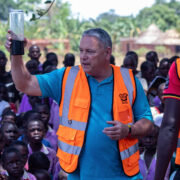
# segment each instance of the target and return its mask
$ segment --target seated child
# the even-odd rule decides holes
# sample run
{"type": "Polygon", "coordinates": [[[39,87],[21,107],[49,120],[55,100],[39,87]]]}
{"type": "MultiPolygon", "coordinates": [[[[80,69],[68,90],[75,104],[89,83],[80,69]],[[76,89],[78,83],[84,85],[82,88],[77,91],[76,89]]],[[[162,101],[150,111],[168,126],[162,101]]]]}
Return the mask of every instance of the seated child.
{"type": "Polygon", "coordinates": [[[30,155],[34,152],[40,151],[44,153],[48,158],[50,162],[50,164],[49,173],[54,174],[55,166],[57,162],[56,152],[52,149],[43,145],[42,142],[42,140],[45,134],[45,126],[43,121],[42,120],[32,119],[33,120],[29,120],[26,124],[26,133],[28,140],[29,144],[28,145],[29,155],[30,155]]]}
{"type": "Polygon", "coordinates": [[[7,179],[10,180],[36,180],[35,176],[25,171],[24,172],[24,167],[21,154],[17,149],[12,147],[8,147],[3,151],[2,158],[2,163],[4,168],[7,172],[7,179]]]}
{"type": "Polygon", "coordinates": [[[4,122],[2,125],[1,129],[2,129],[4,139],[5,143],[5,145],[6,147],[10,145],[13,141],[17,140],[18,136],[18,129],[15,123],[11,122],[4,122]]]}
{"type": "MultiPolygon", "coordinates": [[[[140,155],[139,165],[141,174],[142,174],[143,178],[144,179],[149,180],[153,180],[155,175],[156,160],[156,156],[157,140],[159,132],[159,127],[155,125],[150,135],[147,136],[140,139],[141,143],[143,144],[145,148],[144,152],[140,155]]],[[[167,170],[166,175],[164,179],[164,180],[168,180],[169,179],[170,165],[167,170]]]]}
{"type": "Polygon", "coordinates": [[[41,119],[45,124],[46,128],[47,126],[47,131],[44,138],[50,143],[52,148],[56,151],[57,151],[58,141],[58,139],[55,131],[51,128],[49,124],[48,124],[50,116],[50,109],[48,105],[46,104],[38,104],[35,106],[35,110],[40,113],[41,117],[41,119]]]}

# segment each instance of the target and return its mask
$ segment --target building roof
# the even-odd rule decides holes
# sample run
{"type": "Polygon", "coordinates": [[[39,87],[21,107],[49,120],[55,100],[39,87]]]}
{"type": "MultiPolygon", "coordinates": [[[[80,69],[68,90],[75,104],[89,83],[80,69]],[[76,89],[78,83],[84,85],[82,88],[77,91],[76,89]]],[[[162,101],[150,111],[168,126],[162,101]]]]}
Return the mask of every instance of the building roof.
{"type": "Polygon", "coordinates": [[[180,45],[180,33],[178,33],[175,29],[167,30],[166,32],[162,32],[155,24],[151,24],[144,32],[140,34],[140,36],[136,38],[135,42],[136,44],[151,45],[180,45]]]}

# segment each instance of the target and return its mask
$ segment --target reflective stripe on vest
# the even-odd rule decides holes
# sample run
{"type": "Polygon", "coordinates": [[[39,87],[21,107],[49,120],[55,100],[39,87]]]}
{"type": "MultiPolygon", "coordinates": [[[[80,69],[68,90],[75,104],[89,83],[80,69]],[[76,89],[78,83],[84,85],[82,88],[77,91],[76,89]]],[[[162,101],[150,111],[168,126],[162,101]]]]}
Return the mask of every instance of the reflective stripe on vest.
{"type": "Polygon", "coordinates": [[[121,152],[120,153],[122,161],[123,160],[127,159],[128,158],[138,151],[139,149],[138,143],[136,143],[136,144],[121,152]]]}
{"type": "MultiPolygon", "coordinates": [[[[88,81],[84,72],[81,66],[76,66],[74,67],[68,68],[63,79],[62,98],[63,99],[60,105],[60,119],[59,128],[57,132],[58,138],[58,149],[57,156],[59,157],[61,166],[66,172],[70,173],[74,171],[77,167],[78,159],[84,142],[84,138],[87,124],[88,120],[88,116],[90,105],[90,101],[89,99],[90,93],[87,88],[88,84],[88,81]]],[[[113,108],[114,119],[126,124],[133,124],[134,120],[131,106],[132,106],[134,99],[134,92],[135,88],[132,82],[132,78],[133,74],[130,70],[123,68],[112,66],[114,70],[114,87],[113,108]],[[123,98],[124,96],[120,97],[120,95],[125,95],[125,103],[123,98]]],[[[139,172],[138,159],[139,161],[138,144],[137,139],[130,139],[126,138],[122,140],[119,140],[119,146],[121,159],[123,164],[124,172],[129,176],[133,176],[139,172]]]]}
{"type": "Polygon", "coordinates": [[[124,80],[124,82],[127,88],[130,102],[130,103],[132,107],[133,101],[133,92],[134,88],[131,82],[131,79],[129,74],[129,70],[127,68],[123,68],[121,67],[120,69],[122,76],[124,80]]]}

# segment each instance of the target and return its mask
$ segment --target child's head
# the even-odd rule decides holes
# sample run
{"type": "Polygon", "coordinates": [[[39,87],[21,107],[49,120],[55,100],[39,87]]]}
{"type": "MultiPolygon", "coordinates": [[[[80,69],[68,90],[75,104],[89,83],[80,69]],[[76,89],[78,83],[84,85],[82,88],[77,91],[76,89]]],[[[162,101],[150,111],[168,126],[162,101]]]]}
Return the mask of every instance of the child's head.
{"type": "Polygon", "coordinates": [[[136,61],[133,56],[129,55],[128,55],[126,56],[125,57],[123,63],[123,67],[134,70],[136,70],[136,61]]]}
{"type": "Polygon", "coordinates": [[[151,150],[156,149],[158,136],[159,134],[159,127],[155,125],[154,124],[153,129],[150,134],[140,139],[141,142],[143,146],[146,150],[151,150]]]}
{"type": "Polygon", "coordinates": [[[51,65],[57,66],[58,64],[58,59],[57,55],[53,52],[50,52],[46,54],[46,61],[49,61],[53,64],[51,65]]]}
{"type": "Polygon", "coordinates": [[[33,119],[29,120],[26,124],[26,133],[28,140],[30,144],[37,144],[41,143],[42,140],[45,134],[45,126],[43,121],[41,120],[36,119],[33,119]]]}
{"type": "Polygon", "coordinates": [[[29,154],[27,144],[22,141],[15,141],[11,144],[11,148],[12,147],[16,148],[21,154],[24,167],[28,159],[28,152],[29,154]]]}
{"type": "Polygon", "coordinates": [[[22,157],[19,151],[16,149],[12,147],[7,147],[9,148],[5,148],[4,152],[3,150],[2,159],[2,164],[4,169],[8,172],[9,176],[10,177],[16,179],[14,178],[19,179],[21,179],[19,178],[23,175],[24,169],[23,170],[24,166],[22,161],[22,157]]]}
{"type": "Polygon", "coordinates": [[[15,123],[11,122],[6,122],[2,123],[2,127],[1,125],[2,130],[5,143],[6,146],[9,146],[13,141],[17,140],[18,136],[18,129],[15,123]]]}
{"type": "Polygon", "coordinates": [[[41,103],[41,101],[40,97],[36,96],[28,96],[28,100],[31,106],[32,106],[32,110],[36,105],[37,104],[41,103]]]}
{"type": "Polygon", "coordinates": [[[159,68],[160,75],[164,76],[162,77],[167,77],[169,70],[170,66],[169,59],[168,58],[164,58],[160,61],[159,68]]]}
{"type": "Polygon", "coordinates": [[[149,61],[153,64],[156,69],[157,67],[157,63],[158,65],[159,60],[157,52],[153,51],[149,51],[148,53],[147,51],[146,57],[146,61],[149,61]]]}
{"type": "Polygon", "coordinates": [[[74,54],[70,53],[67,53],[64,58],[64,59],[63,63],[65,67],[72,66],[74,66],[75,62],[75,58],[74,54]]]}
{"type": "Polygon", "coordinates": [[[132,56],[135,61],[135,65],[136,63],[135,68],[137,68],[138,64],[138,56],[136,52],[132,51],[128,51],[125,56],[132,56]]]}
{"type": "Polygon", "coordinates": [[[51,180],[51,177],[47,170],[41,169],[33,171],[33,173],[35,176],[37,180],[51,180]]]}
{"type": "Polygon", "coordinates": [[[33,153],[32,153],[29,158],[28,161],[29,170],[32,174],[35,170],[37,170],[41,169],[48,170],[50,166],[50,162],[48,158],[43,152],[38,151],[33,153]]]}
{"type": "Polygon", "coordinates": [[[49,124],[48,123],[50,116],[50,106],[49,108],[48,104],[37,104],[35,107],[35,112],[36,110],[39,114],[40,112],[41,118],[41,120],[44,121],[45,124],[49,124]]]}
{"type": "Polygon", "coordinates": [[[155,71],[155,67],[151,62],[147,61],[143,62],[141,65],[141,69],[142,77],[146,79],[148,82],[148,83],[152,81],[154,79],[155,71]]]}
{"type": "Polygon", "coordinates": [[[7,122],[5,121],[16,123],[16,114],[9,108],[5,108],[7,109],[3,110],[2,114],[2,118],[1,122],[7,122]]]}
{"type": "Polygon", "coordinates": [[[28,56],[33,60],[39,61],[40,55],[41,57],[40,48],[36,45],[32,45],[29,49],[29,51],[28,56]]]}
{"type": "Polygon", "coordinates": [[[38,74],[39,72],[38,66],[38,62],[35,60],[29,60],[26,64],[26,68],[27,68],[30,74],[35,75],[33,74],[38,74]]]}
{"type": "Polygon", "coordinates": [[[52,71],[57,69],[58,68],[54,65],[53,64],[51,61],[46,60],[43,64],[42,66],[43,68],[43,73],[48,73],[52,71]]]}

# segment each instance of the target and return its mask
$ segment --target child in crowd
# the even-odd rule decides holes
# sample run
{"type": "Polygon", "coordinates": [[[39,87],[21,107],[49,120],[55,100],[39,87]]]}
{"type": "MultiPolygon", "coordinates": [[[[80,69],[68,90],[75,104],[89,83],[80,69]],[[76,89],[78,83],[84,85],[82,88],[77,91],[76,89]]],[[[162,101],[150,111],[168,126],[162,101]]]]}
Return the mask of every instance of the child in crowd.
{"type": "Polygon", "coordinates": [[[7,180],[36,180],[35,176],[31,174],[26,171],[24,171],[24,167],[21,154],[17,149],[12,147],[8,147],[3,151],[2,158],[2,163],[4,168],[7,172],[6,177],[7,175],[7,180]]]}
{"type": "Polygon", "coordinates": [[[40,73],[38,67],[38,62],[35,60],[30,60],[26,63],[26,67],[30,74],[35,75],[35,74],[39,74],[40,73]]]}
{"type": "Polygon", "coordinates": [[[29,48],[29,52],[28,55],[30,58],[30,60],[34,60],[37,61],[38,65],[39,72],[40,71],[42,71],[42,65],[39,60],[41,55],[39,46],[35,45],[33,45],[29,48]]]}
{"type": "Polygon", "coordinates": [[[52,148],[56,151],[57,151],[58,141],[58,139],[56,133],[50,126],[48,123],[49,123],[50,113],[50,109],[48,105],[46,104],[38,104],[35,106],[35,110],[40,113],[41,117],[41,120],[44,122],[45,126],[46,128],[47,126],[47,131],[44,138],[45,139],[50,143],[52,148]]]}
{"type": "Polygon", "coordinates": [[[165,78],[167,78],[170,67],[169,59],[167,58],[163,58],[160,62],[160,63],[155,75],[157,76],[161,76],[165,78]]]}
{"type": "MultiPolygon", "coordinates": [[[[41,117],[40,115],[37,111],[31,110],[29,111],[28,111],[23,115],[22,120],[22,136],[19,137],[19,140],[24,142],[28,144],[29,143],[27,138],[26,131],[27,122],[30,120],[36,119],[40,119],[41,117]]],[[[43,138],[42,142],[45,146],[50,147],[51,147],[50,143],[46,140],[43,138]]]]}
{"type": "Polygon", "coordinates": [[[46,60],[47,62],[51,62],[53,66],[57,67],[58,63],[58,55],[57,57],[56,53],[52,52],[50,52],[46,54],[46,60]]]}
{"type": "Polygon", "coordinates": [[[3,135],[5,143],[5,146],[8,147],[13,141],[17,140],[18,136],[18,129],[15,123],[11,122],[5,122],[3,123],[1,128],[2,128],[3,135]]]}
{"type": "MultiPolygon", "coordinates": [[[[154,179],[156,163],[156,156],[157,140],[159,132],[159,127],[155,125],[154,124],[153,130],[150,135],[147,136],[140,139],[140,140],[143,145],[145,149],[143,153],[140,156],[139,164],[140,168],[140,171],[143,177],[143,179],[149,180],[153,180],[154,179]]],[[[170,167],[171,166],[169,166],[165,176],[164,180],[168,180],[169,179],[170,167]]]]}
{"type": "Polygon", "coordinates": [[[28,156],[28,152],[29,154],[27,144],[22,141],[15,141],[11,144],[12,145],[10,146],[15,148],[21,153],[22,159],[23,164],[26,170],[28,170],[28,162],[27,164],[28,156]]]}
{"type": "Polygon", "coordinates": [[[32,119],[27,122],[26,127],[27,136],[29,144],[28,145],[29,155],[30,155],[34,152],[40,151],[44,153],[48,158],[50,162],[50,164],[49,173],[54,174],[55,166],[57,162],[56,152],[52,149],[43,145],[42,142],[41,142],[45,134],[45,126],[43,121],[42,120],[32,119]]]}
{"type": "Polygon", "coordinates": [[[70,53],[67,53],[64,58],[63,65],[64,63],[64,67],[73,66],[74,66],[75,62],[75,58],[74,54],[70,53]]]}
{"type": "Polygon", "coordinates": [[[6,121],[16,123],[16,115],[10,108],[6,108],[2,113],[2,116],[1,123],[6,122],[6,121]]]}
{"type": "Polygon", "coordinates": [[[124,58],[122,67],[130,69],[132,69],[134,74],[136,71],[136,61],[133,56],[129,55],[126,55],[128,56],[124,56],[126,57],[124,58]]]}
{"type": "Polygon", "coordinates": [[[158,123],[160,126],[163,117],[164,111],[164,102],[163,95],[163,91],[165,87],[165,83],[161,83],[158,87],[157,94],[157,96],[159,100],[160,101],[158,105],[156,106],[151,107],[151,111],[153,116],[154,121],[156,121],[156,125],[157,124],[157,120],[154,120],[158,117],[159,121],[158,119],[159,122],[158,123]]]}

